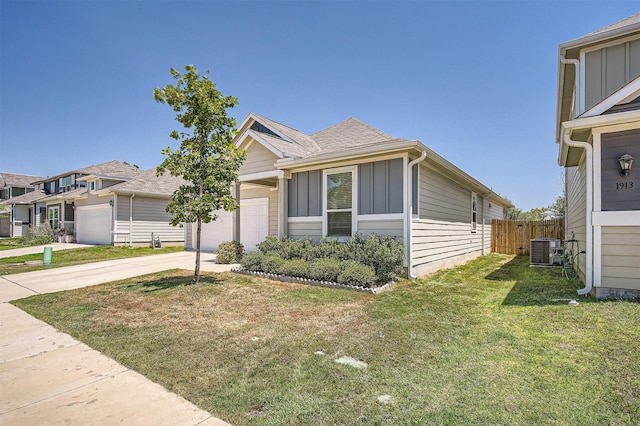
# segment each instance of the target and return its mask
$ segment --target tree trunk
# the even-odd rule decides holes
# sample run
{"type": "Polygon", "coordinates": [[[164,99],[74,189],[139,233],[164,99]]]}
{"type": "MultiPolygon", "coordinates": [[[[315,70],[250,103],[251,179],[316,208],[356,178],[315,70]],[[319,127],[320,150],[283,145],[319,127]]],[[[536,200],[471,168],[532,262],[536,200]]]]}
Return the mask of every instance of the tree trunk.
{"type": "Polygon", "coordinates": [[[196,257],[194,275],[193,280],[193,284],[199,284],[200,274],[200,251],[201,243],[200,245],[201,239],[202,219],[199,215],[197,219],[196,243],[196,257]]]}

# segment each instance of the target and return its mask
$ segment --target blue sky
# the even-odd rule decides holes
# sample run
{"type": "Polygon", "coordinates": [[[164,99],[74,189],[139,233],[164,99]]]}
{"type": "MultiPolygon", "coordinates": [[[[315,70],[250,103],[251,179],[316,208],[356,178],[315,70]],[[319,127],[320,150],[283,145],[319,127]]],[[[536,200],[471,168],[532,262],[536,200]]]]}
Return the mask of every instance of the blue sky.
{"type": "Polygon", "coordinates": [[[167,135],[179,127],[170,108],[153,100],[153,89],[173,82],[168,70],[190,64],[206,71],[224,95],[237,96],[240,105],[230,112],[240,122],[251,111],[311,134],[353,116],[393,136],[419,140],[524,210],[550,205],[561,192],[561,170],[556,164],[555,124],[558,44],[578,37],[640,11],[640,1],[453,1],[449,2],[291,1],[286,2],[122,1],[0,1],[0,7],[0,171],[48,176],[114,159],[152,169],[162,161],[161,149],[176,143],[167,135]]]}

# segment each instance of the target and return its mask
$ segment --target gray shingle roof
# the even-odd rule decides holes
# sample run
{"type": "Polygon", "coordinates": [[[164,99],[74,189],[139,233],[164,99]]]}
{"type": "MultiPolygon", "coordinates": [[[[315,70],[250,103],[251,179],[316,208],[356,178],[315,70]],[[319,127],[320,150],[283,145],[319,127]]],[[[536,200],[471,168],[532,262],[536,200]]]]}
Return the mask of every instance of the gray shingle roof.
{"type": "Polygon", "coordinates": [[[63,200],[72,200],[80,198],[85,198],[88,193],[88,189],[86,187],[82,187],[70,191],[62,192],[49,195],[39,201],[63,200]]]}
{"type": "Polygon", "coordinates": [[[253,114],[260,123],[293,141],[292,142],[263,133],[260,136],[277,150],[284,152],[286,157],[308,158],[313,156],[345,151],[363,147],[392,144],[398,142],[406,142],[406,140],[395,138],[355,118],[351,118],[318,132],[308,135],[261,116],[253,114]]]}
{"type": "Polygon", "coordinates": [[[23,205],[30,204],[33,202],[38,201],[46,197],[46,194],[41,190],[37,190],[15,197],[8,200],[4,200],[1,204],[7,205],[12,204],[16,204],[23,205]]]}
{"type": "Polygon", "coordinates": [[[113,177],[129,179],[140,175],[143,171],[133,166],[116,160],[113,160],[108,162],[103,163],[65,172],[48,178],[42,178],[39,180],[33,182],[39,182],[48,181],[73,174],[90,175],[94,175],[106,177],[113,177]]]}
{"type": "Polygon", "coordinates": [[[129,181],[114,185],[108,188],[110,191],[120,193],[130,193],[169,196],[183,184],[187,182],[181,177],[172,176],[167,172],[161,176],[156,176],[156,168],[142,172],[141,175],[129,181]]]}
{"type": "Polygon", "coordinates": [[[42,177],[29,175],[17,174],[4,172],[0,172],[0,187],[14,186],[19,187],[32,187],[31,183],[42,179],[42,177]]]}
{"type": "Polygon", "coordinates": [[[583,36],[583,37],[587,37],[599,34],[626,27],[631,25],[640,23],[640,12],[633,15],[611,24],[601,28],[583,36]]]}

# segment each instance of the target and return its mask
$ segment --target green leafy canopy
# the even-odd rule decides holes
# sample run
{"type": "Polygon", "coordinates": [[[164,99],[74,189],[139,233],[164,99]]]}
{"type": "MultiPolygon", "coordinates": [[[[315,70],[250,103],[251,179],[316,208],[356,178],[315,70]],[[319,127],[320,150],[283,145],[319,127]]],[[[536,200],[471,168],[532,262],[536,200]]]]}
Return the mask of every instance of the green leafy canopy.
{"type": "Polygon", "coordinates": [[[238,170],[245,158],[245,153],[237,150],[233,140],[236,130],[236,120],[227,115],[227,110],[238,104],[237,98],[222,95],[208,76],[208,71],[200,77],[196,67],[187,65],[183,74],[172,68],[170,71],[177,84],[154,89],[154,97],[157,102],[168,104],[176,113],[176,119],[185,128],[181,131],[173,130],[169,136],[180,142],[180,147],[174,150],[170,146],[161,151],[166,157],[157,170],[158,176],[168,171],[171,175],[184,177],[185,182],[174,194],[166,209],[172,216],[172,224],[195,222],[199,219],[206,223],[217,218],[211,214],[220,208],[231,212],[239,207],[231,191],[231,185],[238,180],[238,170]]]}

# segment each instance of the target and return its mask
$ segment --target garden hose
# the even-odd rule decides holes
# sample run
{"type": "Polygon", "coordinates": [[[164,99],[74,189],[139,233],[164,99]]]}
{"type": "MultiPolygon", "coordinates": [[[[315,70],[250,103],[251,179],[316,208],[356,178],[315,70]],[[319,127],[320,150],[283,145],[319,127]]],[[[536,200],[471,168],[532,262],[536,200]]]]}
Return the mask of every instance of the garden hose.
{"type": "Polygon", "coordinates": [[[575,239],[569,239],[565,243],[571,243],[571,248],[568,252],[566,247],[563,248],[562,257],[562,261],[563,273],[567,280],[579,277],[579,255],[581,254],[579,246],[579,241],[575,239]],[[574,252],[574,242],[577,249],[574,252]]]}

